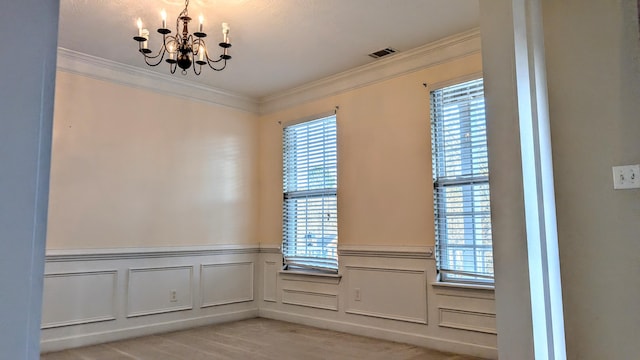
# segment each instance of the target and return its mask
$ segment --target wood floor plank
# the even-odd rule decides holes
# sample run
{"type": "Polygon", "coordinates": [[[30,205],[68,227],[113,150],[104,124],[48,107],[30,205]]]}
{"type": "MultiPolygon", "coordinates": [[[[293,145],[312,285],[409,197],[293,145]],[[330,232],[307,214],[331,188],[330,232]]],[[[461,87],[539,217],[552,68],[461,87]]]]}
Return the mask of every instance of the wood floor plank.
{"type": "Polygon", "coordinates": [[[102,345],[98,345],[69,350],[68,351],[78,357],[75,359],[90,360],[138,360],[139,358],[116,351],[108,345],[104,345],[100,344],[102,345]]]}
{"type": "Polygon", "coordinates": [[[381,360],[481,360],[477,358],[445,353],[412,345],[386,341],[274,320],[258,318],[229,323],[220,324],[149,336],[58,352],[43,354],[40,359],[47,360],[183,360],[268,360],[272,359],[285,360],[293,359],[314,360],[347,360],[356,359],[381,360]]]}

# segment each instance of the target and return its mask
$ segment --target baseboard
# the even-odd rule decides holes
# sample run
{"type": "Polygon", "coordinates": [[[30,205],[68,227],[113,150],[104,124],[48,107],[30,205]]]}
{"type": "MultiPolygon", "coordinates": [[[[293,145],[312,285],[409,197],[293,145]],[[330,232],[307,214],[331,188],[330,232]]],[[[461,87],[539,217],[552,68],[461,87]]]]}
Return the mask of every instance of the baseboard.
{"type": "Polygon", "coordinates": [[[62,350],[72,348],[97,344],[143,336],[180,330],[201,326],[247,319],[258,317],[259,313],[257,308],[250,309],[181,320],[166,322],[146,324],[142,326],[139,326],[86,334],[82,334],[68,337],[44,340],[40,344],[42,353],[62,350]]]}
{"type": "Polygon", "coordinates": [[[290,313],[276,310],[264,309],[259,309],[259,317],[291,322],[321,328],[381,339],[391,341],[400,342],[433,349],[445,352],[452,352],[489,359],[497,359],[498,355],[497,348],[474,344],[467,343],[440,338],[427,336],[414,333],[410,333],[369,326],[353,323],[333,320],[305,315],[290,313]]]}

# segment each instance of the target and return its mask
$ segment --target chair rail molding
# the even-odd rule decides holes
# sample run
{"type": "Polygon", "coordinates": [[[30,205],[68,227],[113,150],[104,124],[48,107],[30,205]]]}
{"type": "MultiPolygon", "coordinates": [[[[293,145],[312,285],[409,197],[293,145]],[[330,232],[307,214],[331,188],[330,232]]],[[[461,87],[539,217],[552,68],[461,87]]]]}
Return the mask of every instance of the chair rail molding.
{"type": "Polygon", "coordinates": [[[46,255],[46,263],[59,262],[89,261],[134,259],[197,256],[227,255],[234,254],[252,254],[260,252],[260,247],[256,245],[212,245],[208,246],[167,247],[131,248],[111,248],[89,249],[62,249],[47,250],[46,255]]]}

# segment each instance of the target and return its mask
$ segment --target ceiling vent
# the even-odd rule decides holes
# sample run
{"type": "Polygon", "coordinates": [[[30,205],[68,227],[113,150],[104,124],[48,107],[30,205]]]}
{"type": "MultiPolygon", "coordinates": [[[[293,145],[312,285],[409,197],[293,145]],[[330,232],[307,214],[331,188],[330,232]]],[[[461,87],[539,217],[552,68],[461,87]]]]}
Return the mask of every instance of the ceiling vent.
{"type": "Polygon", "coordinates": [[[381,58],[387,56],[388,56],[397,52],[398,51],[394,49],[389,47],[369,54],[368,55],[373,58],[378,59],[376,58],[381,58]]]}

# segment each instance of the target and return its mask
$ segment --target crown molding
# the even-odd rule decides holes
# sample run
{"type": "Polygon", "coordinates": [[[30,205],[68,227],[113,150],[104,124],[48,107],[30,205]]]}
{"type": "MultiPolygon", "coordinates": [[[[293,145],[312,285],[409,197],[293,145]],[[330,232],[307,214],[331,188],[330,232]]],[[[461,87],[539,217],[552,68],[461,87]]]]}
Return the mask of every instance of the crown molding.
{"type": "Polygon", "coordinates": [[[124,85],[193,100],[197,100],[242,110],[257,114],[267,114],[318,99],[342,93],[409,73],[442,63],[481,52],[481,41],[479,29],[473,29],[468,31],[448,37],[405,52],[398,53],[386,58],[297,87],[258,99],[212,87],[175,78],[146,69],[136,67],[60,47],[58,47],[57,70],[124,85]]]}
{"type": "Polygon", "coordinates": [[[225,106],[254,113],[258,113],[258,104],[255,99],[231,92],[171,77],[151,71],[71,50],[59,47],[57,53],[57,70],[124,85],[144,89],[163,94],[225,106]]]}
{"type": "Polygon", "coordinates": [[[481,39],[479,29],[473,29],[468,31],[445,38],[405,52],[401,52],[374,62],[279,93],[261,98],[259,108],[260,114],[266,114],[291,107],[314,100],[334,95],[416,71],[445,62],[481,52],[481,39]]]}

